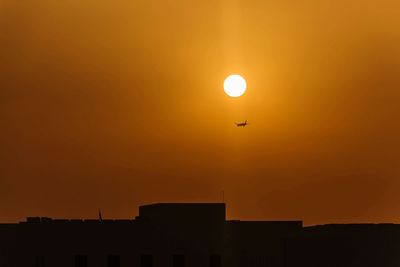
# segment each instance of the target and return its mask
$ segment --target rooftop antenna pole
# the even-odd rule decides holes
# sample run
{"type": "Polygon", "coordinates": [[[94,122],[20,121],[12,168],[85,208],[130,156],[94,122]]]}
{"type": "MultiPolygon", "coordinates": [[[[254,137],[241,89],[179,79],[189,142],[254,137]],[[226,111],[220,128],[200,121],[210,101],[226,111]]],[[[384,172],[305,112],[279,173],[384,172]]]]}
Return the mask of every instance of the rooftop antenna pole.
{"type": "Polygon", "coordinates": [[[99,221],[102,222],[103,221],[102,216],[101,210],[99,208],[99,215],[98,213],[99,217],[99,221]]]}

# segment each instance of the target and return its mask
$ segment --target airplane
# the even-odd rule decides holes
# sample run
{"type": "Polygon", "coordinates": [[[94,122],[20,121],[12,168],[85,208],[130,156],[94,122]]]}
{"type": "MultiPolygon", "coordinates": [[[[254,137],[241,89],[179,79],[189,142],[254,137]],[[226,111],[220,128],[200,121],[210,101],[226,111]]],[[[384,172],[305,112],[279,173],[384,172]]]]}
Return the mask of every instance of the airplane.
{"type": "Polygon", "coordinates": [[[235,123],[237,127],[244,127],[248,125],[247,120],[244,122],[235,123]]]}

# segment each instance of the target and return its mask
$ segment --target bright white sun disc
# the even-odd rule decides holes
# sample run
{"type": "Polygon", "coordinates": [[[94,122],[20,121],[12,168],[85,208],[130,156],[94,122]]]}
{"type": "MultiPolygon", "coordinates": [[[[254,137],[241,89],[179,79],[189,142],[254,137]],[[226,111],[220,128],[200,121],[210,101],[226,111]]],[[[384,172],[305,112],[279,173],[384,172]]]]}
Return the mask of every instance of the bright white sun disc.
{"type": "Polygon", "coordinates": [[[244,94],[246,90],[247,85],[245,80],[242,76],[235,74],[234,74],[227,77],[224,82],[224,90],[226,94],[232,97],[238,97],[244,94]]]}

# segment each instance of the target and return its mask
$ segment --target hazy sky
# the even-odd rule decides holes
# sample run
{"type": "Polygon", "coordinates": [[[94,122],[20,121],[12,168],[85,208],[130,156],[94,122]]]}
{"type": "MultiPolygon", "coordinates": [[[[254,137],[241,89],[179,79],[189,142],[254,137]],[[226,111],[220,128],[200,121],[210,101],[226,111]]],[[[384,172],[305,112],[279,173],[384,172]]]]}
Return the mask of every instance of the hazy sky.
{"type": "Polygon", "coordinates": [[[400,222],[400,3],[396,0],[314,0],[298,1],[276,0],[42,0],[0,0],[0,221],[19,221],[28,216],[47,216],[61,218],[94,218],[100,207],[105,218],[133,218],[136,214],[138,205],[156,202],[220,202],[223,189],[230,219],[302,219],[308,224],[339,222],[400,222]],[[224,78],[231,73],[240,73],[247,79],[248,91],[242,98],[234,99],[224,94],[222,86],[224,78]],[[247,119],[251,124],[245,128],[237,128],[233,123],[247,119]]]}

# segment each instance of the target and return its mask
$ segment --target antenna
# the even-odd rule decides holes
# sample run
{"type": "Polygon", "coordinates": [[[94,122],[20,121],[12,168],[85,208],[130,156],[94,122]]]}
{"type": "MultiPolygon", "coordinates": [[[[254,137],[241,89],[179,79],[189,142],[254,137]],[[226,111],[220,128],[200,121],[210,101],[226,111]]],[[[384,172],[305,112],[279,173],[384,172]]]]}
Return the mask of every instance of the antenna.
{"type": "Polygon", "coordinates": [[[103,221],[101,211],[99,208],[99,215],[98,213],[99,217],[99,221],[102,222],[103,221]]]}

